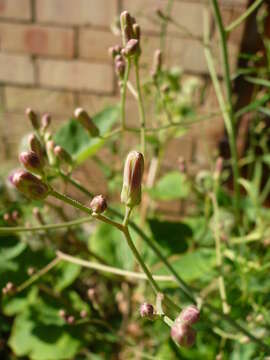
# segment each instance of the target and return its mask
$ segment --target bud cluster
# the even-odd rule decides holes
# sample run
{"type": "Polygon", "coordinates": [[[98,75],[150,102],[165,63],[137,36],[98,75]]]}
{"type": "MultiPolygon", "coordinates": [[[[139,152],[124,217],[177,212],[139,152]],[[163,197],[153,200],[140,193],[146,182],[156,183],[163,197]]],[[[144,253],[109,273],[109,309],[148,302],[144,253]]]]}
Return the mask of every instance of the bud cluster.
{"type": "Polygon", "coordinates": [[[135,18],[130,15],[128,11],[125,11],[121,13],[120,18],[121,29],[123,42],[123,48],[121,52],[123,56],[129,57],[135,55],[139,56],[141,51],[140,50],[140,43],[139,45],[141,34],[140,27],[136,22],[135,18]]]}
{"type": "Polygon", "coordinates": [[[199,309],[195,306],[191,305],[182,310],[180,314],[176,319],[173,324],[171,328],[171,336],[174,341],[179,345],[187,348],[193,346],[196,340],[196,330],[192,329],[192,325],[198,322],[200,317],[200,313],[199,309]]]}
{"type": "Polygon", "coordinates": [[[20,214],[19,213],[17,210],[14,210],[10,213],[4,213],[3,216],[3,220],[7,223],[12,226],[12,225],[16,225],[18,222],[20,218],[20,214]]]}
{"type": "MultiPolygon", "coordinates": [[[[69,314],[68,315],[64,309],[60,309],[58,313],[60,318],[62,318],[67,324],[72,325],[76,322],[75,316],[69,314]]],[[[88,314],[86,310],[81,310],[80,313],[80,318],[86,318],[88,314]]]]}

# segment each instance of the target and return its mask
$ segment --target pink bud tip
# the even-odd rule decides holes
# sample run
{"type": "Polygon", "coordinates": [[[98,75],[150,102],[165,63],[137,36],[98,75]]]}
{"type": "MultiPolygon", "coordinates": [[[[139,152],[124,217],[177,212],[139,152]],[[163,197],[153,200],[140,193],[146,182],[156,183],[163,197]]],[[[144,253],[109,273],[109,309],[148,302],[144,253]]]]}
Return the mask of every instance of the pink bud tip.
{"type": "Polygon", "coordinates": [[[154,314],[154,308],[152,304],[148,303],[144,302],[146,303],[143,303],[140,307],[140,313],[141,317],[146,318],[151,318],[149,319],[153,318],[154,314]]]}
{"type": "Polygon", "coordinates": [[[104,212],[107,208],[107,203],[106,198],[102,195],[96,195],[92,200],[90,204],[90,207],[94,213],[99,214],[104,212]]]}
{"type": "Polygon", "coordinates": [[[200,316],[200,312],[198,308],[194,305],[190,305],[182,310],[177,320],[178,322],[178,320],[187,325],[191,325],[197,323],[199,320],[200,316]]]}

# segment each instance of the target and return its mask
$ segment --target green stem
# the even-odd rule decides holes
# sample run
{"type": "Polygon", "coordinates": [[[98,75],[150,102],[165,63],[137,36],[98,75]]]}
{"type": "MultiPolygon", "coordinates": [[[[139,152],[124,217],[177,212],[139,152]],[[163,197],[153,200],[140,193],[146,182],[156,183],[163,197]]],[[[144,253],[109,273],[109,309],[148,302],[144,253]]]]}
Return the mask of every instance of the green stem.
{"type": "Polygon", "coordinates": [[[135,68],[136,85],[137,89],[138,97],[138,102],[140,119],[140,123],[141,143],[141,151],[144,155],[145,153],[145,125],[146,127],[145,120],[145,114],[142,96],[141,89],[140,79],[139,72],[139,58],[137,55],[134,60],[135,68]]]}
{"type": "Polygon", "coordinates": [[[221,41],[221,46],[223,62],[223,70],[226,87],[227,103],[225,103],[215,68],[213,58],[209,46],[209,39],[208,18],[205,22],[205,48],[205,55],[212,80],[223,116],[226,129],[227,130],[232,160],[232,164],[234,188],[235,196],[234,200],[236,218],[239,219],[240,195],[240,185],[238,181],[239,177],[238,157],[237,150],[235,130],[235,122],[232,103],[232,92],[230,76],[230,71],[228,57],[228,52],[226,40],[226,36],[217,0],[212,0],[213,6],[221,41]]]}
{"type": "Polygon", "coordinates": [[[126,128],[126,105],[126,100],[127,84],[129,76],[131,65],[131,60],[129,59],[127,59],[127,65],[125,71],[123,82],[121,86],[121,122],[122,130],[123,132],[126,128]]]}
{"type": "Polygon", "coordinates": [[[84,223],[91,221],[88,216],[83,218],[79,219],[73,221],[65,222],[57,224],[53,224],[40,226],[32,227],[0,227],[0,233],[11,233],[26,232],[43,231],[57,229],[67,228],[80,225],[84,223]]]}
{"type": "Polygon", "coordinates": [[[22,291],[36,281],[42,276],[49,272],[52,269],[62,260],[59,258],[55,258],[47,265],[42,269],[36,273],[30,278],[23,283],[16,289],[16,293],[18,293],[22,291]]]}
{"type": "Polygon", "coordinates": [[[256,0],[255,2],[251,4],[249,8],[240,16],[229,25],[227,26],[226,31],[228,33],[235,29],[237,27],[251,14],[255,11],[257,7],[261,5],[264,1],[265,0],[256,0]]]}

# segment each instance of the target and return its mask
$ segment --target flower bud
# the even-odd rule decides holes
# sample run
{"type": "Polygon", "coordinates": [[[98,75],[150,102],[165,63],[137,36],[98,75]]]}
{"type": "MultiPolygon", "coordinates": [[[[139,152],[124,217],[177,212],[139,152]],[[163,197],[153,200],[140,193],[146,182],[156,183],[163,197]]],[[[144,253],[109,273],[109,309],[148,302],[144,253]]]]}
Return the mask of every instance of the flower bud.
{"type": "Polygon", "coordinates": [[[182,323],[187,325],[191,325],[199,321],[200,316],[200,312],[198,308],[194,305],[190,305],[182,310],[179,316],[176,320],[182,322],[182,323]]]}
{"type": "Polygon", "coordinates": [[[88,315],[86,310],[81,310],[80,313],[80,317],[82,318],[86,318],[87,316],[88,315]]]}
{"type": "Polygon", "coordinates": [[[51,121],[51,115],[49,113],[45,113],[42,117],[41,122],[42,126],[42,130],[44,131],[47,130],[50,125],[51,121]]]}
{"type": "Polygon", "coordinates": [[[120,18],[121,29],[123,41],[123,45],[126,45],[127,42],[134,37],[133,31],[133,27],[132,27],[135,22],[135,21],[131,16],[128,11],[125,11],[121,13],[120,18]]]}
{"type": "Polygon", "coordinates": [[[31,108],[27,108],[25,112],[26,116],[28,117],[31,122],[32,125],[35,130],[39,130],[40,126],[40,122],[39,121],[38,116],[31,108]]]}
{"type": "Polygon", "coordinates": [[[72,163],[72,158],[70,154],[63,148],[60,146],[58,145],[54,147],[54,153],[55,155],[59,160],[71,165],[72,163]]]}
{"type": "Polygon", "coordinates": [[[71,315],[67,317],[66,322],[71,325],[74,324],[75,320],[75,317],[71,315]]]}
{"type": "Polygon", "coordinates": [[[20,216],[19,211],[16,210],[12,211],[12,212],[11,216],[13,221],[16,222],[19,220],[20,216]]]}
{"type": "Polygon", "coordinates": [[[116,61],[115,64],[115,71],[116,75],[120,77],[120,78],[124,78],[123,77],[125,73],[125,64],[124,60],[119,60],[121,61],[116,61]]]}
{"type": "Polygon", "coordinates": [[[154,53],[153,62],[153,66],[152,71],[151,73],[153,77],[156,77],[159,72],[161,71],[162,63],[162,53],[160,49],[157,49],[154,53]]]}
{"type": "Polygon", "coordinates": [[[224,160],[221,156],[219,157],[218,157],[216,162],[214,175],[215,179],[218,179],[220,176],[222,172],[224,160]]]}
{"type": "Polygon", "coordinates": [[[136,54],[139,54],[139,41],[136,39],[130,39],[127,43],[125,47],[122,51],[122,54],[126,56],[127,57],[132,56],[136,54]]]}
{"type": "Polygon", "coordinates": [[[90,204],[90,208],[92,209],[93,213],[99,214],[104,212],[107,208],[107,203],[106,198],[102,195],[96,195],[92,200],[90,204]]]}
{"type": "Polygon", "coordinates": [[[66,311],[64,309],[60,309],[58,315],[59,313],[59,317],[61,317],[63,319],[67,318],[66,317],[66,311]]]}
{"type": "Polygon", "coordinates": [[[121,195],[121,202],[132,208],[137,205],[141,202],[141,187],[142,179],[144,168],[144,158],[142,154],[136,151],[131,151],[128,155],[125,164],[123,178],[123,185],[121,195]]]}
{"type": "Polygon", "coordinates": [[[49,163],[51,166],[55,166],[56,164],[56,158],[54,152],[55,144],[53,140],[50,140],[46,142],[46,149],[49,162],[49,163]]]}
{"type": "Polygon", "coordinates": [[[74,113],[75,117],[85,129],[89,132],[91,136],[95,137],[99,136],[99,130],[95,124],[94,123],[92,119],[85,110],[81,108],[77,108],[74,113]]]}
{"type": "Polygon", "coordinates": [[[9,178],[10,182],[21,192],[28,197],[35,200],[40,200],[44,199],[48,196],[49,192],[49,187],[41,180],[39,178],[24,170],[19,170],[12,174],[9,178]]]}
{"type": "Polygon", "coordinates": [[[117,45],[110,47],[108,50],[110,57],[114,58],[113,59],[118,55],[121,53],[121,49],[120,45],[117,45]]]}
{"type": "Polygon", "coordinates": [[[171,336],[174,341],[180,346],[182,346],[188,348],[193,346],[195,342],[196,338],[196,331],[189,326],[185,325],[178,321],[175,321],[171,328],[171,336]]]}
{"type": "Polygon", "coordinates": [[[26,151],[28,152],[23,152],[19,155],[19,159],[26,169],[33,173],[41,175],[43,174],[43,165],[40,160],[38,156],[35,152],[31,151],[26,151]]]}
{"type": "Polygon", "coordinates": [[[154,315],[154,308],[152,304],[148,303],[144,302],[146,303],[143,303],[140,307],[140,313],[141,317],[151,319],[149,320],[153,319],[154,315]]]}
{"type": "Polygon", "coordinates": [[[133,32],[135,37],[139,42],[141,35],[141,30],[140,26],[136,23],[134,23],[132,29],[133,27],[133,32]]]}
{"type": "Polygon", "coordinates": [[[44,156],[43,149],[41,143],[35,134],[31,134],[28,139],[30,149],[35,153],[36,153],[39,158],[40,162],[42,162],[43,164],[44,156]]]}

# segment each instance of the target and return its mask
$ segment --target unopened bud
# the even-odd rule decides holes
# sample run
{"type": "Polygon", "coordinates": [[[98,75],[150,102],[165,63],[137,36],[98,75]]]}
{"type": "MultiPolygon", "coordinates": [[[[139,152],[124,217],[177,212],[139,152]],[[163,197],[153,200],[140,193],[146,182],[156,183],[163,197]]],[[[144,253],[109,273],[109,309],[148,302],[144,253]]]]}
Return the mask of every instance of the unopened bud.
{"type": "Polygon", "coordinates": [[[190,305],[182,310],[179,316],[176,320],[182,322],[183,324],[190,325],[194,324],[199,321],[200,316],[200,312],[198,308],[194,305],[190,305]]]}
{"type": "Polygon", "coordinates": [[[27,270],[27,274],[30,276],[32,276],[35,272],[35,268],[33,267],[29,267],[27,270]]]}
{"type": "Polygon", "coordinates": [[[121,202],[128,206],[132,208],[137,205],[141,202],[141,186],[144,168],[144,158],[142,154],[136,151],[131,151],[128,155],[125,164],[124,168],[123,181],[123,185],[121,195],[121,202]]]}
{"type": "Polygon", "coordinates": [[[9,178],[10,182],[21,192],[28,197],[32,199],[39,200],[45,199],[48,196],[49,192],[49,187],[41,180],[39,178],[24,170],[19,170],[12,174],[9,178]]]}
{"type": "Polygon", "coordinates": [[[75,117],[85,129],[89,132],[91,136],[95,137],[99,136],[99,130],[95,124],[94,123],[92,119],[85,110],[81,108],[77,108],[74,113],[75,117]]]}
{"type": "Polygon", "coordinates": [[[161,71],[162,63],[162,53],[160,49],[156,49],[158,50],[155,50],[153,60],[153,66],[152,71],[151,73],[153,77],[156,77],[159,72],[161,71]]]}
{"type": "Polygon", "coordinates": [[[188,348],[193,346],[195,342],[196,338],[196,331],[189,326],[185,325],[178,321],[175,321],[171,328],[171,336],[174,341],[180,346],[188,348]]]}
{"type": "Polygon", "coordinates": [[[39,157],[36,153],[31,150],[31,151],[26,152],[22,152],[19,156],[19,159],[26,169],[33,173],[35,173],[41,175],[43,174],[43,165],[39,157]]]}
{"type": "Polygon", "coordinates": [[[110,57],[114,58],[113,59],[118,55],[121,53],[121,47],[119,45],[115,45],[115,46],[110,47],[108,50],[110,57]]]}
{"type": "Polygon", "coordinates": [[[49,113],[45,113],[42,117],[41,122],[42,126],[42,130],[44,131],[47,130],[50,125],[51,121],[51,115],[49,113]]]}
{"type": "Polygon", "coordinates": [[[19,220],[20,216],[19,212],[16,210],[14,210],[11,215],[13,221],[17,222],[19,220]]]}
{"type": "Polygon", "coordinates": [[[67,317],[66,322],[71,325],[74,324],[75,320],[75,317],[71,315],[67,317]]]}
{"type": "Polygon", "coordinates": [[[3,216],[4,221],[8,223],[12,222],[11,221],[11,217],[9,213],[5,213],[3,216]]]}
{"type": "Polygon", "coordinates": [[[140,26],[136,23],[134,24],[133,25],[133,32],[135,36],[136,39],[139,40],[140,40],[141,34],[141,30],[140,26]]]}
{"type": "Polygon", "coordinates": [[[71,165],[72,163],[72,158],[70,154],[62,147],[58,145],[54,147],[54,153],[55,155],[59,160],[71,165]]]}
{"type": "Polygon", "coordinates": [[[120,61],[116,61],[115,64],[115,71],[116,75],[120,77],[121,78],[123,78],[125,73],[125,64],[124,60],[120,61]]]}
{"type": "Polygon", "coordinates": [[[131,56],[136,55],[134,54],[139,54],[139,41],[136,39],[130,39],[127,43],[124,49],[122,50],[122,54],[128,57],[131,56]]]}
{"type": "Polygon", "coordinates": [[[121,29],[123,41],[123,45],[127,45],[126,44],[131,38],[133,38],[133,30],[132,26],[134,22],[134,20],[131,16],[128,11],[125,11],[121,13],[120,18],[121,29]]]}
{"type": "Polygon", "coordinates": [[[40,124],[38,116],[31,108],[27,108],[25,112],[26,115],[29,119],[30,120],[32,125],[35,130],[39,130],[40,126],[40,124]]]}
{"type": "Polygon", "coordinates": [[[46,142],[46,149],[49,162],[50,165],[52,166],[56,165],[56,158],[54,152],[55,144],[53,140],[50,140],[46,142]]]}
{"type": "Polygon", "coordinates": [[[221,174],[223,168],[223,164],[224,160],[222,157],[218,157],[217,161],[216,162],[215,168],[215,172],[214,174],[215,178],[219,178],[221,174]]]}
{"type": "Polygon", "coordinates": [[[151,319],[153,319],[154,315],[154,308],[152,304],[148,303],[144,302],[146,303],[143,303],[140,307],[140,313],[141,317],[151,319]]]}
{"type": "Polygon", "coordinates": [[[90,300],[94,302],[97,301],[97,292],[95,288],[89,288],[87,292],[87,295],[89,299],[90,300]]]}
{"type": "Polygon", "coordinates": [[[40,141],[39,140],[36,135],[32,134],[31,133],[28,139],[29,145],[29,146],[32,151],[37,154],[41,162],[43,163],[43,157],[44,159],[43,152],[43,148],[40,141]]]}
{"type": "Polygon", "coordinates": [[[81,310],[80,315],[81,318],[86,318],[87,316],[87,311],[85,310],[81,310]]]}
{"type": "Polygon", "coordinates": [[[16,290],[15,286],[12,282],[8,282],[5,287],[7,295],[8,294],[9,294],[15,291],[16,290]]]}
{"type": "Polygon", "coordinates": [[[106,198],[102,195],[96,195],[92,200],[90,204],[90,208],[92,209],[93,213],[99,214],[104,212],[107,208],[107,203],[106,198]]]}
{"type": "Polygon", "coordinates": [[[64,319],[66,318],[66,311],[64,309],[60,309],[58,314],[60,315],[58,316],[64,319]]]}

